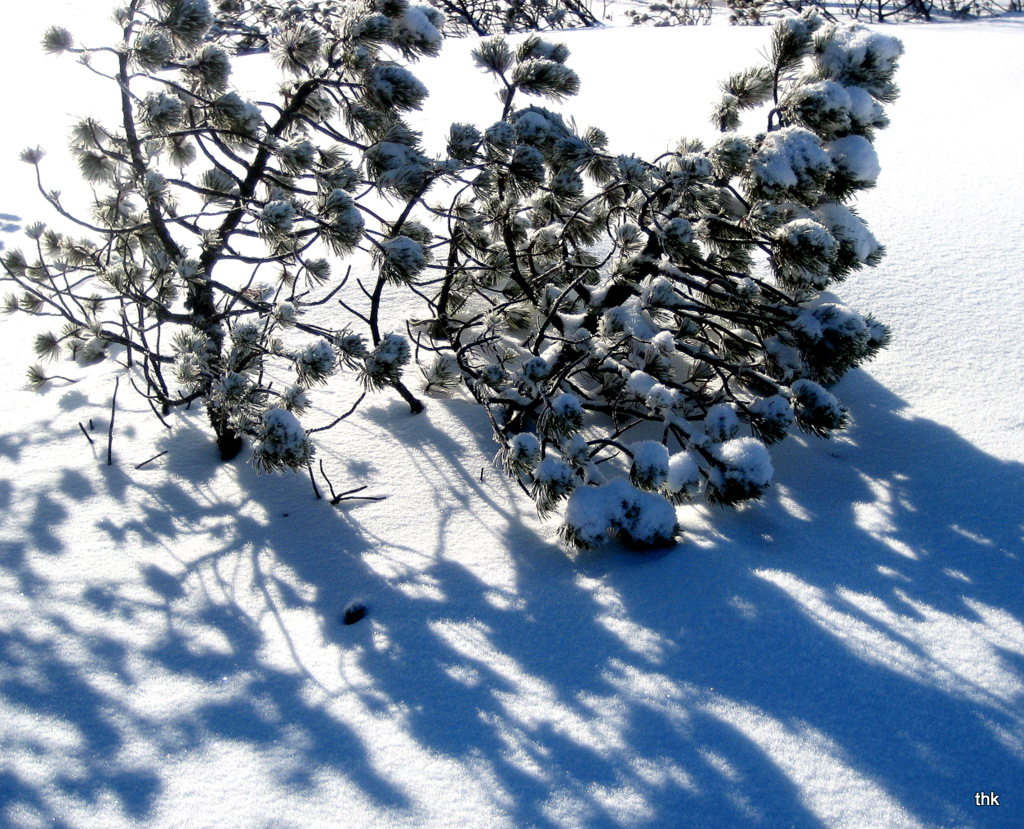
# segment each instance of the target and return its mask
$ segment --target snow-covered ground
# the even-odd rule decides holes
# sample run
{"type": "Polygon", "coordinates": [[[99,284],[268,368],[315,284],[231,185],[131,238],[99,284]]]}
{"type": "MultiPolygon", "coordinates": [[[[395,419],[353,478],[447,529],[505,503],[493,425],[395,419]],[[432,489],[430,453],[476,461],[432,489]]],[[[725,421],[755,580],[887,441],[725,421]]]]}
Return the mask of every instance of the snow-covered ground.
{"type": "MultiPolygon", "coordinates": [[[[55,383],[36,394],[23,386],[35,324],[15,317],[0,322],[0,693],[0,827],[432,827],[850,827],[1014,827],[1024,825],[1024,339],[1024,225],[1024,160],[1015,131],[1015,97],[1024,86],[1024,19],[900,28],[906,47],[892,127],[877,140],[883,175],[859,209],[891,253],[880,269],[853,277],[839,291],[843,300],[894,325],[891,349],[838,386],[855,424],[839,441],[791,440],[774,452],[777,482],[763,504],[738,512],[681,507],[685,541],[671,552],[640,556],[612,548],[570,559],[524,497],[490,463],[493,447],[479,412],[463,401],[433,401],[419,418],[390,396],[377,397],[318,448],[337,486],[363,483],[387,499],[332,508],[314,499],[306,477],[259,478],[245,462],[217,464],[200,416],[179,418],[166,433],[124,383],[118,392],[113,467],[105,464],[113,375],[102,366],[75,385],[55,383]],[[354,600],[369,607],[366,619],[346,627],[339,618],[354,600]],[[980,792],[997,794],[1000,806],[976,806],[980,792]]],[[[683,135],[704,136],[717,79],[756,60],[768,30],[715,27],[565,33],[584,91],[563,107],[581,123],[605,126],[617,151],[657,153],[683,135]]],[[[11,247],[25,223],[48,216],[16,151],[43,142],[58,190],[80,187],[59,156],[69,116],[89,113],[99,89],[84,71],[37,53],[45,24],[86,18],[107,1],[37,0],[6,12],[0,51],[6,122],[0,134],[0,241],[11,247]]],[[[451,120],[493,121],[492,91],[468,62],[469,42],[453,42],[417,73],[435,93],[420,127],[439,135],[451,120]]]]}

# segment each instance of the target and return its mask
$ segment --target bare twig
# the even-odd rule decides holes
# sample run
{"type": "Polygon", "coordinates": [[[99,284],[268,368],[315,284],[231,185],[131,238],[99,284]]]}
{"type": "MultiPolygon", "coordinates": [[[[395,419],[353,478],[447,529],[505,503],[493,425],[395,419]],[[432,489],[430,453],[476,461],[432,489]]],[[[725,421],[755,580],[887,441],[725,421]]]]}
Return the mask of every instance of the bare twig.
{"type": "Polygon", "coordinates": [[[94,441],[88,433],[85,428],[81,422],[79,422],[79,426],[82,432],[90,444],[90,445],[94,445],[94,441]]]}
{"type": "Polygon", "coordinates": [[[167,450],[164,450],[156,455],[138,464],[134,467],[137,471],[140,469],[159,458],[167,454],[167,450]]]}
{"type": "Polygon", "coordinates": [[[323,426],[309,429],[306,431],[307,435],[332,428],[344,419],[351,415],[356,409],[365,397],[367,393],[363,392],[349,410],[328,424],[323,426]]]}
{"type": "Polygon", "coordinates": [[[111,413],[108,431],[107,463],[108,467],[112,465],[112,444],[114,423],[116,402],[117,393],[119,386],[120,376],[115,377],[115,387],[111,404],[111,413]]]}
{"type": "MultiPolygon", "coordinates": [[[[312,468],[312,464],[308,464],[307,468],[314,493],[317,499],[317,500],[321,500],[322,496],[316,484],[312,468]]],[[[321,462],[321,471],[322,469],[322,460],[321,462]]]]}
{"type": "Polygon", "coordinates": [[[331,505],[336,505],[345,500],[358,500],[379,501],[384,500],[386,496],[357,496],[354,494],[364,490],[368,487],[365,485],[338,494],[333,497],[331,501],[331,505]]]}
{"type": "MultiPolygon", "coordinates": [[[[385,496],[358,496],[355,494],[366,489],[366,485],[358,487],[339,493],[335,492],[332,483],[325,472],[322,459],[319,463],[320,472],[327,483],[332,496],[330,502],[332,506],[337,506],[342,500],[362,500],[377,501],[384,500],[385,496]]],[[[310,468],[311,480],[312,478],[312,472],[310,468]]]]}

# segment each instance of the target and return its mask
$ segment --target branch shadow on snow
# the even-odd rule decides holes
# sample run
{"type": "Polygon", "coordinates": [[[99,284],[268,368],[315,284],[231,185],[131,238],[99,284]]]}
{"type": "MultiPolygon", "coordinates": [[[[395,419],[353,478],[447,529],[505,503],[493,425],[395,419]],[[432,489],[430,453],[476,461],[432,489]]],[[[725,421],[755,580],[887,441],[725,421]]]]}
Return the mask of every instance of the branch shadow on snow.
{"type": "Polygon", "coordinates": [[[668,617],[678,630],[671,674],[722,695],[709,708],[724,713],[734,729],[752,712],[765,721],[747,727],[751,754],[779,752],[779,741],[789,749],[774,760],[789,770],[818,816],[829,815],[828,802],[854,786],[879,805],[854,819],[853,825],[1013,826],[1024,817],[1019,803],[988,812],[975,806],[975,792],[1020,792],[1024,786],[1024,598],[1020,592],[1024,531],[1019,494],[1024,491],[1024,466],[987,456],[944,425],[906,415],[906,405],[863,372],[855,372],[838,390],[855,415],[855,424],[844,440],[781,446],[774,452],[777,484],[764,505],[735,513],[698,509],[705,521],[693,522],[690,536],[698,550],[681,548],[670,555],[692,557],[690,579],[676,591],[658,590],[659,578],[638,571],[687,573],[687,565],[636,564],[636,578],[612,562],[593,564],[602,578],[616,578],[635,621],[669,635],[668,617]],[[886,812],[880,801],[887,797],[900,811],[886,812]]]}
{"type": "MultiPolygon", "coordinates": [[[[786,445],[774,452],[779,485],[764,505],[733,513],[683,509],[686,542],[665,554],[637,555],[612,547],[572,559],[538,534],[529,501],[488,464],[494,448],[478,411],[459,401],[431,404],[450,419],[444,429],[429,417],[404,418],[398,405],[373,407],[323,447],[328,460],[345,461],[347,441],[364,441],[386,427],[396,468],[415,470],[415,478],[386,486],[387,464],[353,457],[348,470],[379,475],[389,501],[333,510],[314,500],[304,477],[258,478],[246,464],[217,465],[201,428],[179,427],[155,447],[169,450],[160,472],[101,467],[62,470],[23,539],[0,550],[11,620],[0,631],[0,700],[25,716],[14,728],[10,756],[72,757],[44,784],[10,766],[0,778],[0,816],[36,815],[70,827],[60,804],[114,800],[136,826],[159,819],[161,799],[187,795],[174,789],[174,764],[217,743],[260,759],[272,791],[316,801],[325,775],[343,782],[342,796],[380,814],[433,825],[422,815],[472,801],[481,826],[780,826],[1013,825],[1014,805],[982,815],[973,793],[1022,790],[1024,598],[1019,589],[1024,526],[1009,497],[1024,490],[1024,466],[987,456],[942,425],[903,416],[904,404],[861,372],[840,387],[857,423],[842,441],[786,445]],[[130,501],[130,510],[91,517],[105,555],[122,554],[105,582],[62,582],[38,562],[66,556],[62,532],[95,497],[130,501]],[[414,772],[378,762],[382,744],[408,745],[391,759],[423,764],[414,772]],[[368,618],[346,627],[340,617],[354,598],[366,602],[368,618]],[[427,531],[403,535],[391,521],[402,517],[427,531]],[[410,782],[417,773],[434,784],[422,791],[410,782]],[[35,719],[52,725],[43,736],[32,729],[35,719]]],[[[0,505],[18,500],[17,485],[0,488],[0,505]]],[[[217,780],[229,798],[244,781],[217,780]]]]}
{"type": "MultiPolygon", "coordinates": [[[[501,804],[515,825],[558,825],[554,790],[573,816],[564,825],[677,825],[678,814],[706,826],[833,825],[851,817],[857,825],[1013,825],[1021,816],[1015,805],[984,814],[975,806],[975,792],[1017,792],[1024,783],[1024,721],[1019,708],[1024,689],[1024,600],[1020,592],[1024,526],[1015,493],[1024,492],[1024,466],[990,457],[939,423],[907,417],[905,404],[862,372],[851,376],[840,389],[858,421],[842,441],[797,441],[776,452],[779,486],[764,505],[736,513],[690,510],[690,541],[665,555],[641,556],[610,549],[570,562],[491,513],[514,557],[515,589],[497,597],[439,541],[429,572],[448,600],[444,616],[402,613],[410,638],[424,626],[452,652],[450,662],[427,649],[401,669],[380,654],[374,690],[418,713],[408,724],[419,743],[466,758],[484,756],[509,798],[501,804]],[[862,812],[846,816],[851,798],[862,812]]],[[[447,455],[462,476],[460,504],[470,506],[474,468],[447,455]]],[[[452,478],[440,475],[434,497],[451,503],[452,478]]],[[[411,453],[431,440],[405,441],[411,453]]]]}
{"type": "MultiPolygon", "coordinates": [[[[76,826],[69,804],[94,809],[112,801],[130,826],[158,818],[160,801],[174,784],[173,765],[217,742],[275,754],[273,784],[301,796],[314,790],[322,770],[334,770],[377,808],[401,808],[406,797],[375,770],[356,731],[328,711],[298,651],[283,663],[265,660],[266,649],[290,638],[285,618],[317,607],[336,624],[344,598],[360,579],[360,555],[367,547],[359,531],[340,514],[313,501],[308,481],[258,479],[244,463],[222,467],[203,430],[185,425],[156,444],[169,452],[165,472],[133,471],[130,464],[57,471],[50,491],[21,492],[6,482],[0,494],[8,503],[24,496],[34,518],[23,527],[23,541],[0,545],[6,624],[0,628],[0,701],[19,715],[5,735],[5,771],[0,777],[0,824],[76,826]],[[92,498],[128,502],[124,511],[92,513],[94,555],[111,559],[103,580],[61,578],[48,563],[83,553],[65,532],[73,513],[89,515],[92,498]],[[294,556],[315,564],[316,582],[303,582],[300,596],[279,562],[294,556]],[[220,498],[218,476],[246,478],[243,501],[220,498]],[[46,774],[25,774],[20,759],[46,757],[46,774]],[[297,534],[303,544],[293,550],[292,524],[306,528],[297,534]],[[195,556],[196,540],[210,549],[195,556]],[[321,526],[307,529],[314,516],[321,526]]],[[[250,785],[221,767],[224,788],[250,785]]],[[[19,450],[32,450],[34,437],[19,442],[19,450]]]]}

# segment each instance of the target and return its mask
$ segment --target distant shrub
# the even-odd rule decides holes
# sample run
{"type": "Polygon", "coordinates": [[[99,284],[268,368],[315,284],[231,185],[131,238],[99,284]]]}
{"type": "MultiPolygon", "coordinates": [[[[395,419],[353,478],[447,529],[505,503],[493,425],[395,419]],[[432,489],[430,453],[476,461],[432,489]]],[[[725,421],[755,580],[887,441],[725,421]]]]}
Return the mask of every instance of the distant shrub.
{"type": "MultiPolygon", "coordinates": [[[[443,15],[443,31],[449,36],[505,34],[524,32],[593,27],[601,24],[585,0],[430,0],[430,5],[443,15]]],[[[214,33],[221,38],[229,38],[236,50],[243,53],[268,50],[274,32],[310,14],[322,14],[337,10],[341,4],[336,0],[214,0],[214,33]]]]}
{"type": "Polygon", "coordinates": [[[796,15],[812,8],[825,19],[835,23],[838,14],[864,23],[928,22],[936,19],[959,20],[1020,12],[1022,8],[1020,0],[902,0],[841,0],[835,3],[824,0],[726,0],[730,13],[729,22],[740,25],[761,25],[779,17],[796,15]]]}
{"type": "Polygon", "coordinates": [[[509,34],[519,32],[538,32],[562,29],[594,27],[600,24],[586,0],[429,0],[446,17],[446,33],[458,36],[466,34],[483,36],[495,34],[509,34]]]}
{"type": "Polygon", "coordinates": [[[696,0],[692,3],[688,0],[671,0],[666,3],[649,3],[643,10],[633,9],[628,10],[626,14],[632,25],[649,25],[657,27],[663,27],[679,25],[689,25],[710,24],[712,15],[712,8],[710,0],[696,0]]]}

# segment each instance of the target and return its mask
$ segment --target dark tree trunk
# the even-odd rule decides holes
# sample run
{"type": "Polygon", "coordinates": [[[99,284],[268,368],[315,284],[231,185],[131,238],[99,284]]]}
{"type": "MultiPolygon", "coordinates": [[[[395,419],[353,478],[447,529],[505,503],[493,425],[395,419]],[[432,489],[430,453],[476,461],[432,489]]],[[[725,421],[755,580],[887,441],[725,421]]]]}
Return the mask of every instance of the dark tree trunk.
{"type": "Polygon", "coordinates": [[[220,453],[221,460],[226,462],[235,458],[240,452],[243,446],[243,438],[239,435],[229,430],[218,434],[216,442],[220,453]]]}
{"type": "Polygon", "coordinates": [[[228,419],[225,412],[219,410],[208,404],[207,410],[210,422],[216,436],[216,444],[218,448],[221,460],[225,462],[233,460],[240,452],[243,446],[243,436],[232,430],[228,424],[228,419]]]}

